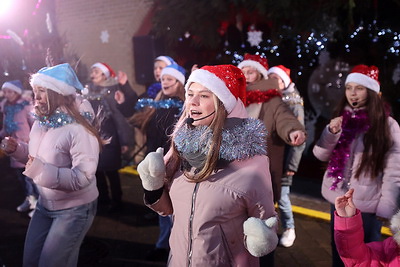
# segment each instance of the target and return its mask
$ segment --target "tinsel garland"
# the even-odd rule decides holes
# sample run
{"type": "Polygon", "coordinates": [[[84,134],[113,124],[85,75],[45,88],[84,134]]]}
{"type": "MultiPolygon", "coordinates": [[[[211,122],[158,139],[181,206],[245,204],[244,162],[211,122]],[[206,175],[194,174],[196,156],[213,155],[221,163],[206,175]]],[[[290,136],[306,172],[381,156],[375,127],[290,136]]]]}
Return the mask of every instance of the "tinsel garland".
{"type": "Polygon", "coordinates": [[[276,89],[269,89],[271,90],[264,91],[256,90],[248,91],[246,97],[246,106],[247,106],[253,103],[263,103],[267,102],[272,98],[277,96],[282,97],[282,94],[276,89]]]}
{"type": "MultiPolygon", "coordinates": [[[[219,158],[229,161],[236,160],[242,160],[250,158],[256,155],[267,155],[267,150],[266,139],[267,131],[264,125],[260,120],[251,118],[242,119],[240,124],[238,124],[228,129],[224,127],[222,134],[222,140],[220,148],[219,158]]],[[[174,141],[177,149],[182,155],[187,154],[194,154],[198,153],[202,154],[206,154],[210,148],[211,142],[212,132],[210,128],[206,126],[189,127],[187,124],[183,124],[178,130],[175,136],[174,141]]]]}
{"type": "Polygon", "coordinates": [[[181,109],[183,105],[183,101],[176,98],[171,98],[163,100],[156,101],[156,100],[149,98],[141,98],[143,99],[139,99],[135,106],[135,110],[140,110],[146,107],[149,107],[157,109],[161,108],[166,109],[173,108],[175,107],[181,109]]]}
{"type": "Polygon", "coordinates": [[[151,98],[155,98],[160,90],[161,90],[161,83],[159,82],[155,83],[154,83],[149,86],[147,90],[147,95],[151,98]]]}
{"type": "Polygon", "coordinates": [[[344,178],[344,173],[346,165],[350,157],[350,149],[351,145],[354,140],[359,134],[364,133],[370,128],[370,124],[367,112],[364,108],[360,110],[345,110],[342,114],[343,118],[342,123],[342,132],[338,141],[338,142],[333,151],[328,165],[328,177],[333,178],[333,182],[329,190],[336,190],[337,186],[344,178]]]}
{"type": "MultiPolygon", "coordinates": [[[[50,116],[38,116],[37,114],[33,114],[33,115],[37,121],[38,120],[39,124],[41,127],[45,127],[46,129],[53,128],[57,128],[76,122],[76,119],[72,117],[68,114],[59,110],[56,110],[55,113],[50,116]]],[[[89,112],[84,112],[80,114],[89,121],[92,121],[93,117],[93,115],[89,112]]]]}
{"type": "Polygon", "coordinates": [[[14,116],[19,112],[25,108],[25,106],[29,105],[29,101],[24,101],[19,103],[13,104],[6,104],[4,108],[4,112],[5,116],[4,121],[4,129],[8,136],[15,132],[19,130],[18,124],[15,120],[14,116]]]}

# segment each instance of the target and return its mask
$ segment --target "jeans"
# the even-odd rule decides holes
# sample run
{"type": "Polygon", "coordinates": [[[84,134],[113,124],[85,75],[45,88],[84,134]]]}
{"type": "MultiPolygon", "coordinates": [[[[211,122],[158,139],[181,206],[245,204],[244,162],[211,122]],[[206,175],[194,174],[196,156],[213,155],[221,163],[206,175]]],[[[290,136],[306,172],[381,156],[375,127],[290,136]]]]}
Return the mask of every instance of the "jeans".
{"type": "Polygon", "coordinates": [[[78,262],[79,251],[81,244],[95,217],[97,206],[97,198],[95,201],[79,206],[61,210],[54,211],[50,211],[46,209],[38,203],[34,214],[29,225],[24,247],[23,264],[24,267],[52,267],[56,266],[71,267],[76,267],[78,262]]]}
{"type": "MultiPolygon", "coordinates": [[[[375,241],[381,241],[381,232],[382,222],[378,220],[375,214],[369,213],[361,213],[363,223],[364,235],[364,242],[367,243],[375,241]]],[[[344,265],[337,251],[336,246],[334,239],[334,214],[335,206],[331,204],[331,235],[332,257],[332,267],[340,267],[344,265]]]]}
{"type": "Polygon", "coordinates": [[[38,190],[35,183],[34,183],[32,179],[28,177],[23,174],[24,168],[16,168],[16,174],[18,179],[21,183],[23,186],[25,194],[25,196],[29,196],[32,195],[38,198],[38,190]]]}
{"type": "Polygon", "coordinates": [[[156,248],[170,249],[169,248],[169,239],[171,231],[172,225],[171,217],[169,216],[164,217],[159,215],[159,223],[160,231],[157,243],[156,244],[156,248]]]}
{"type": "Polygon", "coordinates": [[[281,197],[279,201],[278,200],[278,205],[280,212],[281,216],[282,226],[283,229],[287,229],[289,228],[293,229],[295,228],[294,221],[290,198],[289,196],[290,192],[290,186],[282,186],[281,189],[281,197]]]}

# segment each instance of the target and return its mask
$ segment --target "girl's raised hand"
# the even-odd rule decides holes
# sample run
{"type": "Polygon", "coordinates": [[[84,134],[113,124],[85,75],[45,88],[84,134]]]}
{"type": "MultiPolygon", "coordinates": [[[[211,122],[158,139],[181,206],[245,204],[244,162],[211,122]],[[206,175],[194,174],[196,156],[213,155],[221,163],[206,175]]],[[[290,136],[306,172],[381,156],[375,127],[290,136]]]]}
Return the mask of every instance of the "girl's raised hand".
{"type": "Polygon", "coordinates": [[[345,195],[338,197],[335,200],[335,207],[337,214],[341,217],[351,217],[355,215],[356,213],[356,208],[352,200],[353,196],[354,189],[349,189],[345,194],[345,195]]]}

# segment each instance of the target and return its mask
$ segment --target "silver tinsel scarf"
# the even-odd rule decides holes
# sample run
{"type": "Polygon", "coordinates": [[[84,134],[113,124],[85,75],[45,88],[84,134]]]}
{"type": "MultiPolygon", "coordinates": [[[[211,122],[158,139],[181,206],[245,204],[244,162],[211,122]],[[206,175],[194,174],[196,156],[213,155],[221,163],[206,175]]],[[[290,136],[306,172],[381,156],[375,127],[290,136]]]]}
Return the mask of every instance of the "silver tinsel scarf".
{"type": "MultiPolygon", "coordinates": [[[[251,118],[243,119],[231,118],[233,119],[227,119],[229,125],[229,120],[235,124],[231,127],[224,127],[222,134],[222,140],[219,154],[219,158],[229,161],[236,160],[244,160],[252,157],[256,155],[267,155],[267,148],[266,139],[267,131],[264,125],[260,120],[251,118]]],[[[185,124],[177,131],[174,141],[176,148],[182,155],[189,154],[201,154],[206,155],[210,148],[211,142],[212,132],[210,128],[206,126],[191,127],[185,124]]]]}

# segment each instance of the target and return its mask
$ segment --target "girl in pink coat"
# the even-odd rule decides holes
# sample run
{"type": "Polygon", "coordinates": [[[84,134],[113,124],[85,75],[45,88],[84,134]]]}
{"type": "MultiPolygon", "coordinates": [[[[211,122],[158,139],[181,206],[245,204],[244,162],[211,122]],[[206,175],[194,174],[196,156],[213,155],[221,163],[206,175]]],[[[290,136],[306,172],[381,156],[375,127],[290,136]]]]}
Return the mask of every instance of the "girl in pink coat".
{"type": "Polygon", "coordinates": [[[265,255],[275,249],[278,241],[275,226],[276,221],[268,159],[266,152],[265,129],[261,121],[248,118],[243,104],[245,100],[245,78],[240,69],[231,65],[205,66],[192,72],[185,86],[186,92],[184,110],[173,132],[171,148],[163,159],[162,147],[151,153],[137,166],[145,193],[145,201],[148,206],[163,216],[172,214],[173,224],[170,239],[170,251],[168,266],[259,266],[258,257],[265,255]]]}
{"type": "Polygon", "coordinates": [[[364,242],[363,225],[360,210],[357,209],[353,202],[353,195],[354,189],[350,189],[345,195],[336,198],[335,203],[335,241],[340,256],[346,266],[366,266],[377,267],[379,266],[400,267],[400,209],[391,219],[391,228],[393,236],[388,238],[381,242],[380,241],[367,243],[364,242]]]}
{"type": "Polygon", "coordinates": [[[345,86],[345,94],[339,104],[333,118],[323,131],[320,138],[313,149],[314,156],[322,161],[328,161],[328,166],[323,178],[321,191],[324,198],[331,203],[332,254],[333,266],[343,266],[333,241],[334,205],[336,197],[344,195],[351,188],[355,188],[354,201],[360,211],[364,227],[365,242],[380,241],[382,221],[392,217],[399,208],[400,186],[400,128],[398,123],[391,117],[380,95],[380,84],[378,80],[379,69],[374,66],[356,65],[346,79],[345,86]]]}

